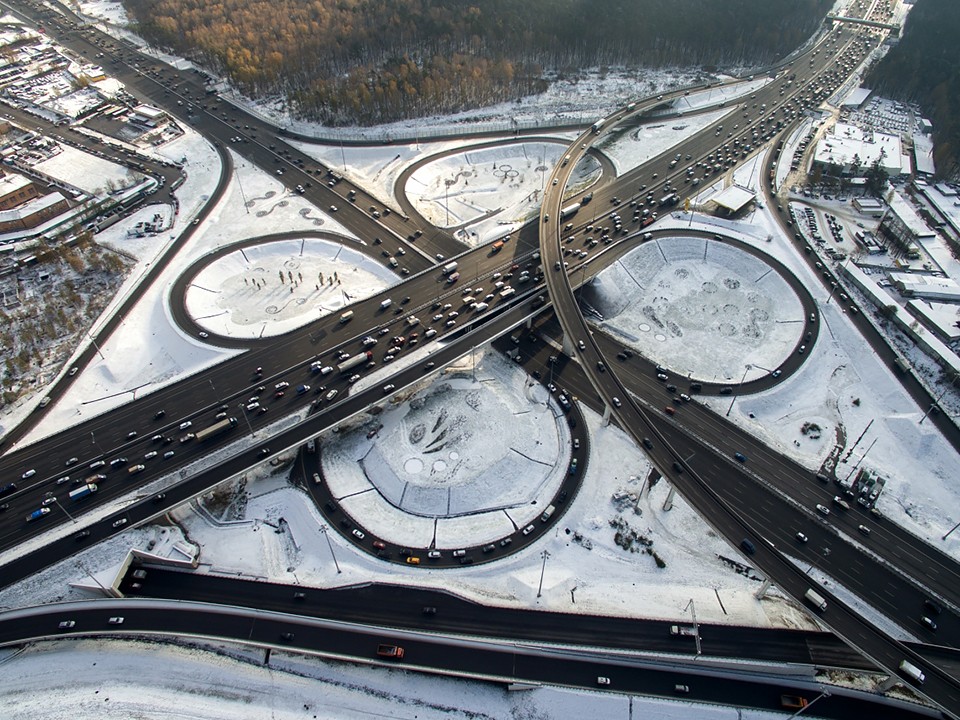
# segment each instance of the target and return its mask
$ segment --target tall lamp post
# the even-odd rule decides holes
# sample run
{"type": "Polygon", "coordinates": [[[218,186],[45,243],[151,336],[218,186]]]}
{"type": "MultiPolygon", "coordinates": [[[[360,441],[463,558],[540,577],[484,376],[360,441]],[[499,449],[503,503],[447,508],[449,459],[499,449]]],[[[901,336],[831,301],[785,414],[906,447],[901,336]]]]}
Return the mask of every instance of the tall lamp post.
{"type": "Polygon", "coordinates": [[[340,574],[341,570],[335,556],[331,541],[330,540],[328,532],[328,528],[325,524],[321,524],[319,529],[326,539],[328,546],[336,568],[338,574],[340,574]]]}
{"type": "MultiPolygon", "coordinates": [[[[728,418],[738,396],[736,392],[732,397],[731,402],[725,415],[728,418]]],[[[746,363],[744,373],[739,384],[738,383],[738,388],[742,385],[745,380],[746,375],[752,366],[746,363]]]]}
{"type": "Polygon", "coordinates": [[[545,570],[545,566],[546,560],[551,556],[547,550],[542,550],[541,556],[543,561],[542,563],[541,574],[538,589],[537,598],[540,598],[542,594],[542,588],[545,570]]]}

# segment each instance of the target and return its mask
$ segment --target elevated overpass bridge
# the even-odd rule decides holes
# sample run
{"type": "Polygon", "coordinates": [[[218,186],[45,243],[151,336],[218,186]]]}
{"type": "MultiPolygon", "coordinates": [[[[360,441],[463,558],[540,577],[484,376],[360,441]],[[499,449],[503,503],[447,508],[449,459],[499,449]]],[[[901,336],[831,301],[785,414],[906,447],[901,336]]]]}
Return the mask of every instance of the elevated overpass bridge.
{"type": "Polygon", "coordinates": [[[888,23],[867,19],[828,14],[826,17],[827,20],[839,23],[849,23],[890,30],[893,35],[899,35],[901,28],[900,24],[892,23],[888,23]]]}

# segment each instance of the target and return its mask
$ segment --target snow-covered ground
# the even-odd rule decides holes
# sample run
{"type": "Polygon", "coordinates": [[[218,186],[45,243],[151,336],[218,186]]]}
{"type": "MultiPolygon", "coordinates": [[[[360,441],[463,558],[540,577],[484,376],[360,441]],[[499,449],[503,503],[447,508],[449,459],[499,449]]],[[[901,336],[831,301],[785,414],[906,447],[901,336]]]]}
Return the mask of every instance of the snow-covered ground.
{"type": "Polygon", "coordinates": [[[269,337],[287,332],[336,311],[345,305],[372,295],[397,282],[397,276],[384,266],[343,242],[313,238],[299,238],[264,243],[237,249],[214,260],[196,275],[186,293],[186,308],[191,317],[211,333],[237,338],[269,337]]]}
{"type": "MultiPolygon", "coordinates": [[[[227,193],[204,224],[197,226],[190,243],[179,252],[133,310],[124,317],[121,329],[99,348],[100,354],[79,376],[49,414],[21,443],[31,442],[113,408],[232,356],[236,351],[225,350],[185,335],[171,319],[168,290],[181,273],[213,250],[250,238],[298,230],[313,236],[320,229],[347,242],[358,242],[344,228],[275,180],[234,155],[235,173],[227,193]]],[[[149,206],[135,217],[111,227],[96,236],[98,242],[139,260],[108,311],[131,291],[168,243],[191,225],[194,215],[216,186],[221,166],[214,151],[199,135],[188,131],[183,137],[159,149],[170,160],[184,161],[187,180],[177,191],[181,209],[168,233],[140,238],[128,235],[126,230],[145,215],[149,217],[167,206],[149,206]]],[[[253,332],[250,324],[271,314],[256,296],[252,298],[228,261],[219,266],[212,265],[205,282],[219,284],[217,296],[228,295],[234,304],[228,324],[225,317],[214,323],[208,306],[199,305],[197,313],[214,331],[241,335],[253,332]]],[[[315,260],[317,268],[337,271],[340,278],[364,278],[354,286],[336,286],[338,291],[359,299],[387,284],[386,278],[376,264],[363,258],[356,250],[312,240],[327,256],[341,254],[337,262],[315,260]],[[352,263],[340,262],[349,255],[352,263]]],[[[258,266],[269,283],[280,286],[278,273],[286,269],[297,248],[275,243],[274,252],[257,252],[258,266]]],[[[274,332],[282,332],[318,317],[316,305],[301,303],[279,315],[285,322],[270,325],[274,332]]]]}
{"type": "Polygon", "coordinates": [[[53,642],[19,651],[3,651],[4,682],[0,684],[0,704],[34,720],[60,720],[65,717],[94,717],[110,720],[166,720],[173,717],[184,720],[264,720],[368,720],[375,717],[397,720],[494,720],[534,718],[558,720],[597,717],[619,720],[641,717],[676,720],[696,717],[701,720],[774,720],[783,714],[696,704],[672,699],[646,699],[613,693],[547,688],[510,692],[491,684],[351,664],[327,662],[295,653],[273,652],[268,666],[263,665],[263,652],[228,647],[218,655],[193,646],[152,643],[148,641],[77,640],[53,642]]]}
{"type": "MultiPolygon", "coordinates": [[[[375,581],[450,588],[477,600],[507,606],[643,617],[682,618],[692,597],[700,620],[777,627],[813,627],[806,613],[774,593],[759,602],[752,595],[758,583],[718,557],[738,558],[682,500],[664,512],[665,482],[640,492],[650,468],[644,455],[621,433],[587,412],[591,459],[578,496],[569,499],[555,531],[526,549],[492,564],[446,570],[400,567],[377,561],[331,530],[322,538],[323,520],[306,495],[288,483],[288,466],[252,469],[241,484],[227,488],[228,512],[181,507],[172,516],[200,551],[204,570],[324,587],[375,581]],[[542,596],[537,598],[541,567],[545,567],[542,596]]],[[[73,707],[106,717],[166,717],[175,706],[183,717],[368,717],[389,708],[391,717],[626,717],[639,712],[662,718],[762,716],[664,701],[641,706],[635,698],[544,690],[509,695],[479,684],[282,658],[291,675],[189,650],[132,643],[81,641],[35,647],[4,663],[0,699],[26,717],[58,717],[73,707]],[[152,678],[150,684],[121,678],[152,678]]],[[[851,468],[870,447],[863,464],[889,478],[879,505],[886,515],[957,555],[960,539],[938,540],[954,524],[959,492],[950,484],[957,456],[930,424],[918,425],[920,412],[824,292],[763,207],[738,224],[677,213],[662,224],[727,229],[773,255],[801,277],[819,299],[825,328],[800,372],[766,394],[738,397],[730,419],[812,468],[830,451],[835,428],[842,422],[848,438],[858,436],[873,419],[869,432],[840,468],[851,468]],[[818,440],[799,433],[799,425],[812,420],[824,428],[818,440]]],[[[174,277],[215,248],[243,239],[284,231],[330,231],[351,240],[341,227],[264,173],[235,157],[236,171],[226,198],[102,350],[103,357],[85,371],[34,437],[40,437],[224,359],[231,354],[184,336],[168,317],[166,292],[174,277]]],[[[653,282],[668,281],[661,292],[683,290],[691,300],[709,282],[722,287],[735,318],[749,318],[754,306],[764,310],[774,349],[713,353],[713,374],[703,358],[695,364],[704,377],[742,373],[744,363],[772,368],[789,340],[770,317],[785,318],[792,327],[795,299],[730,256],[692,266],[692,241],[679,239],[653,282]]],[[[120,298],[172,237],[184,228],[215,186],[219,165],[211,148],[190,132],[160,151],[187,165],[188,181],[177,191],[182,205],[170,237],[129,238],[119,225],[97,238],[141,260],[120,298]]],[[[501,116],[571,119],[571,112],[595,118],[629,98],[668,86],[663,74],[641,80],[626,74],[557,85],[553,94],[500,108],[501,116]]],[[[10,607],[85,596],[68,585],[112,568],[130,546],[146,548],[158,542],[158,528],[147,528],[104,543],[0,593],[0,604],[10,607]]],[[[457,146],[453,142],[369,149],[311,146],[310,152],[336,168],[342,160],[353,177],[392,206],[395,180],[411,162],[457,146]]],[[[606,150],[620,170],[633,166],[697,129],[701,120],[686,117],[611,144],[606,150]]],[[[409,418],[429,410],[425,390],[394,405],[382,418],[386,433],[372,444],[404,473],[412,456],[401,431],[409,418]]],[[[491,192],[494,161],[489,159],[490,175],[459,196],[465,222],[493,208],[516,206],[533,187],[513,187],[504,179],[502,198],[491,192]]],[[[372,518],[385,537],[417,537],[433,519],[397,512],[380,512],[365,498],[355,512],[372,518]]],[[[495,161],[517,167],[532,153],[528,184],[561,154],[549,143],[517,143],[495,161]]],[[[467,519],[443,519],[449,548],[468,538],[497,536],[498,525],[467,519]]],[[[427,164],[417,182],[433,189],[432,205],[459,160],[427,164]]],[[[545,405],[535,439],[550,438],[562,468],[564,437],[545,405]]],[[[515,435],[515,424],[472,423],[461,405],[467,433],[515,435]]],[[[469,227],[462,237],[484,239],[503,229],[495,217],[469,227]]],[[[511,405],[485,387],[483,398],[503,416],[531,399],[517,396],[511,405]]],[[[264,277],[275,278],[292,252],[264,254],[264,277]]],[[[758,187],[756,159],[735,175],[739,185],[758,187]]],[[[89,3],[112,22],[124,22],[115,3],[89,3]]],[[[475,129],[484,118],[472,113],[442,121],[475,129]]],[[[373,284],[367,277],[355,286],[346,280],[339,291],[359,295],[373,284]]],[[[711,335],[698,328],[704,348],[718,345],[725,324],[711,335]]],[[[241,284],[223,307],[239,318],[241,284]]],[[[226,288],[235,267],[214,276],[226,288]]],[[[355,449],[367,444],[363,430],[354,434],[355,449]]],[[[470,452],[495,461],[473,442],[470,452]]],[[[407,124],[376,133],[409,132],[407,124]]],[[[316,316],[306,311],[290,325],[316,316]]],[[[174,528],[161,544],[181,535],[174,528]]],[[[499,442],[488,452],[503,454],[499,442]]]]}
{"type": "Polygon", "coordinates": [[[716,382],[740,382],[743,378],[754,379],[775,370],[788,356],[806,329],[802,305],[785,279],[760,258],[729,245],[700,238],[673,237],[646,243],[629,253],[589,285],[582,297],[605,317],[600,326],[648,358],[669,367],[671,372],[688,379],[716,382]]]}

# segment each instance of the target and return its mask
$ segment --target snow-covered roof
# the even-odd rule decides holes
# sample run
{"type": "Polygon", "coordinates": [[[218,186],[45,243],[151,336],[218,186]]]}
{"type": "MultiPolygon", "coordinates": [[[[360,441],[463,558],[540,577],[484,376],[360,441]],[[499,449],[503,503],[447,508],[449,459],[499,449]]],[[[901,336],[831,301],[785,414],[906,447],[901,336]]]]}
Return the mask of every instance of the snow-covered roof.
{"type": "Polygon", "coordinates": [[[948,342],[960,339],[960,305],[935,302],[924,300],[912,300],[907,303],[906,308],[913,315],[921,319],[923,323],[932,329],[948,342]]]}
{"type": "Polygon", "coordinates": [[[10,173],[0,177],[0,197],[4,197],[30,185],[31,181],[23,175],[10,173]]]}
{"type": "Polygon", "coordinates": [[[732,212],[737,212],[754,199],[755,193],[745,188],[740,187],[736,185],[732,185],[718,194],[711,198],[712,202],[732,212]]]}
{"type": "Polygon", "coordinates": [[[937,276],[908,273],[892,272],[889,277],[901,293],[915,297],[932,299],[951,300],[960,302],[960,285],[951,279],[937,276]]]}
{"type": "Polygon", "coordinates": [[[915,238],[925,237],[929,237],[935,234],[928,226],[908,202],[901,196],[899,192],[893,192],[888,199],[891,212],[909,229],[915,238]]]}
{"type": "Polygon", "coordinates": [[[842,102],[842,107],[855,108],[860,107],[867,99],[871,95],[872,90],[868,88],[859,87],[852,90],[842,102]]]}
{"type": "Polygon", "coordinates": [[[154,119],[160,118],[166,114],[164,110],[145,104],[140,104],[133,108],[133,112],[145,118],[154,119]]]}
{"type": "Polygon", "coordinates": [[[60,192],[54,192],[38,197],[34,198],[14,208],[0,211],[0,223],[5,223],[28,218],[66,199],[60,192]]]}
{"type": "Polygon", "coordinates": [[[826,135],[816,146],[815,161],[826,164],[851,165],[855,158],[859,158],[860,166],[865,170],[871,166],[878,160],[888,175],[895,176],[901,174],[903,168],[901,162],[903,152],[899,136],[877,132],[865,131],[853,125],[842,123],[837,123],[830,134],[826,135]]]}

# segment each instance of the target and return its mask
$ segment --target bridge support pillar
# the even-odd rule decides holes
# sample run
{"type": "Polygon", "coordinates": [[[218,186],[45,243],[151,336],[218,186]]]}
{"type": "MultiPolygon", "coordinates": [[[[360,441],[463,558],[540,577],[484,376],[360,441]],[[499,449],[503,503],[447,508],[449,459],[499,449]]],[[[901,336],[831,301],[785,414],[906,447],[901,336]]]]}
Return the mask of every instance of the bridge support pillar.
{"type": "Polygon", "coordinates": [[[525,326],[528,331],[532,328],[533,319],[532,315],[530,318],[529,316],[525,322],[525,326]]]}
{"type": "Polygon", "coordinates": [[[569,335],[565,333],[562,340],[562,353],[568,357],[573,357],[575,349],[569,335]]]}
{"type": "Polygon", "coordinates": [[[673,499],[675,495],[676,491],[675,487],[671,486],[662,508],[664,511],[668,511],[672,509],[673,505],[673,499]]]}
{"type": "Polygon", "coordinates": [[[602,418],[602,422],[603,426],[609,425],[611,418],[612,411],[610,405],[605,405],[603,414],[602,418]]]}
{"type": "Polygon", "coordinates": [[[759,600],[763,599],[772,584],[769,579],[765,579],[758,590],[754,593],[756,598],[759,600]]]}

